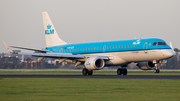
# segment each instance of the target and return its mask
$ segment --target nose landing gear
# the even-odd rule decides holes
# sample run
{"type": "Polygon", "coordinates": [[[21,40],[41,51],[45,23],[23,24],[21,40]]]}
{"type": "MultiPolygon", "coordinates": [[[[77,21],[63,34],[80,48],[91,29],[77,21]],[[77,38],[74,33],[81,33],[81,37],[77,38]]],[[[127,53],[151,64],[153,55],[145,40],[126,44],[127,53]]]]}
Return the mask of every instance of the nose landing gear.
{"type": "Polygon", "coordinates": [[[161,71],[159,69],[155,69],[154,72],[155,73],[159,73],[161,71]]]}
{"type": "Polygon", "coordinates": [[[155,66],[154,73],[159,73],[160,71],[161,70],[157,69],[158,67],[156,62],[155,66]]]}

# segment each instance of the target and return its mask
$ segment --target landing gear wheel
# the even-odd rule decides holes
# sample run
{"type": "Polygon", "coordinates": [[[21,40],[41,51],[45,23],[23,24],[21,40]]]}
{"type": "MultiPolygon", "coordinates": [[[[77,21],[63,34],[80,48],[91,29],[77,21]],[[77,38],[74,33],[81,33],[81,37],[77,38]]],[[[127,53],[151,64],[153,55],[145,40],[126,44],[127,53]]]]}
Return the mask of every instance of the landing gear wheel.
{"type": "Polygon", "coordinates": [[[127,69],[123,69],[123,75],[127,75],[127,69]]]}
{"type": "Polygon", "coordinates": [[[117,70],[117,75],[122,75],[120,74],[127,75],[127,69],[123,69],[119,68],[117,70]]]}
{"type": "Polygon", "coordinates": [[[121,75],[123,71],[121,70],[123,69],[118,68],[117,71],[117,75],[121,75]]]}
{"type": "Polygon", "coordinates": [[[159,69],[156,70],[158,74],[160,71],[159,69]]]}
{"type": "Polygon", "coordinates": [[[159,69],[155,69],[154,72],[155,73],[159,73],[161,71],[159,69]]]}
{"type": "Polygon", "coordinates": [[[83,76],[84,75],[87,75],[88,73],[88,71],[85,67],[82,71],[83,76]]]}
{"type": "Polygon", "coordinates": [[[88,75],[92,75],[93,74],[93,70],[89,70],[91,71],[88,71],[88,75]]]}

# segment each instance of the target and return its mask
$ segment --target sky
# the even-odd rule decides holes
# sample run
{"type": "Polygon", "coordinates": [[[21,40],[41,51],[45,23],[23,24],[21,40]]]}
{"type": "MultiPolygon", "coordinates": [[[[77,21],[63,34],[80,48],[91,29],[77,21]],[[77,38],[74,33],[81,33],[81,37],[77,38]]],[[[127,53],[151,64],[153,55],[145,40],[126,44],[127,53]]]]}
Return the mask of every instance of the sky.
{"type": "MultiPolygon", "coordinates": [[[[3,39],[9,46],[19,46],[33,48],[41,49],[45,47],[45,38],[42,17],[42,12],[46,11],[49,15],[58,34],[60,38],[69,43],[89,42],[96,41],[119,40],[123,39],[146,38],[160,38],[166,41],[167,43],[172,42],[173,48],[180,48],[180,5],[180,0],[0,0],[0,53],[3,52],[8,53],[3,43],[3,39]]],[[[14,50],[13,48],[10,49],[14,50]]]]}

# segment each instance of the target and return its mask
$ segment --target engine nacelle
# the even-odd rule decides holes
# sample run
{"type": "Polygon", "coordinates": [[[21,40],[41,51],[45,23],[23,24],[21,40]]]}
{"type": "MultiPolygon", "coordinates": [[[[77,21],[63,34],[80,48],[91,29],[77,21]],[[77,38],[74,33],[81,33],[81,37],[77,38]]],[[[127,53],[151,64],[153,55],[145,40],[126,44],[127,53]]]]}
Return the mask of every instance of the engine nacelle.
{"type": "Polygon", "coordinates": [[[140,69],[145,70],[150,70],[155,68],[155,64],[150,61],[145,61],[147,62],[139,62],[137,65],[140,69]]]}
{"type": "Polygon", "coordinates": [[[98,70],[104,68],[105,63],[103,59],[97,58],[89,58],[85,61],[84,65],[86,69],[87,68],[89,70],[98,70]]]}

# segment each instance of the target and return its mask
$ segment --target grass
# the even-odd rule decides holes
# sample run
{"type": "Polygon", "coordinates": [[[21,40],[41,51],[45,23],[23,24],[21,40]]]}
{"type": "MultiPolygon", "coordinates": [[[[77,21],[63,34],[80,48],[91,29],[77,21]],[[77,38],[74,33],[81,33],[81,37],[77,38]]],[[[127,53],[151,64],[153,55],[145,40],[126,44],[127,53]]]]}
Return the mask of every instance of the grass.
{"type": "MultiPolygon", "coordinates": [[[[0,69],[0,75],[82,75],[82,71],[80,70],[76,70],[60,69],[0,69]]],[[[175,71],[176,70],[172,71],[167,71],[161,70],[159,74],[153,72],[153,70],[148,71],[136,70],[137,71],[132,70],[128,70],[128,74],[126,75],[180,75],[180,71],[179,70],[175,71]]],[[[93,71],[93,75],[117,75],[117,74],[115,69],[111,70],[95,70],[93,71]]]]}
{"type": "Polygon", "coordinates": [[[11,101],[9,100],[17,101],[21,100],[32,101],[57,101],[55,100],[64,101],[113,101],[117,100],[128,101],[179,101],[180,99],[180,80],[175,80],[147,79],[149,80],[143,79],[74,79],[68,78],[70,79],[58,78],[0,78],[0,97],[1,101],[11,101]]]}

